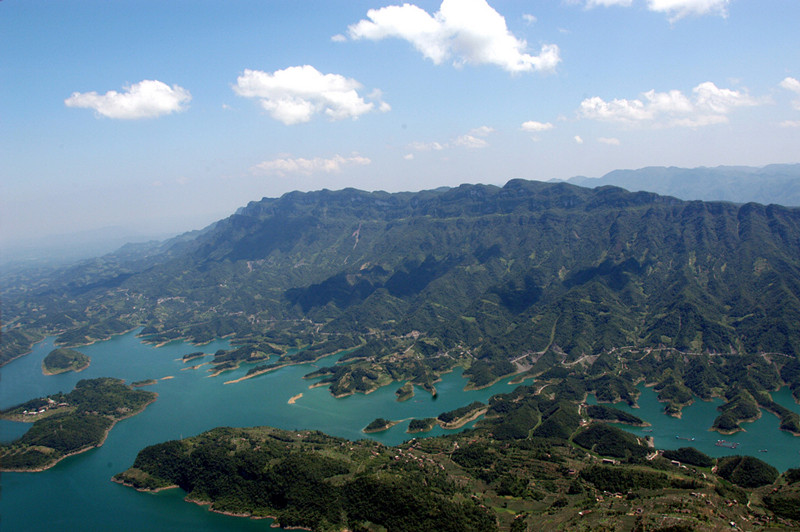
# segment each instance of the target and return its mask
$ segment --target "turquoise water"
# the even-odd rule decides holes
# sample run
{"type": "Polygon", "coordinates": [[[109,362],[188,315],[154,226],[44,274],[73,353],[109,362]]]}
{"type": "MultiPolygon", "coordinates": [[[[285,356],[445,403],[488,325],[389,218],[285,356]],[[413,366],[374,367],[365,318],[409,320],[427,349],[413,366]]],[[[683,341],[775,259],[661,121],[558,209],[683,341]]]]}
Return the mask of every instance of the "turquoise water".
{"type": "MultiPolygon", "coordinates": [[[[508,392],[515,387],[504,380],[484,390],[464,391],[465,382],[460,369],[445,375],[437,385],[438,399],[420,391],[409,401],[397,403],[394,393],[401,383],[383,388],[371,394],[334,399],[326,387],[308,389],[312,382],[301,378],[315,368],[314,364],[292,366],[239,383],[223,384],[246,374],[247,367],[210,379],[206,365],[195,370],[184,368],[210,360],[210,356],[184,364],[179,357],[199,349],[209,354],[230,345],[224,339],[199,347],[178,341],[158,348],[140,342],[135,331],[79,349],[91,357],[91,366],[82,372],[43,376],[40,362],[53,347],[52,337],[36,345],[32,353],[0,368],[0,408],[5,408],[32,398],[72,389],[79,379],[106,376],[122,378],[129,382],[157,378],[157,384],[144,388],[159,393],[159,399],[140,414],[116,424],[103,447],[69,458],[42,473],[3,473],[0,501],[0,527],[3,531],[164,530],[174,531],[269,530],[270,520],[251,520],[210,513],[206,508],[184,502],[180,489],[153,494],[143,493],[110,482],[111,476],[130,467],[138,451],[147,445],[193,435],[218,426],[244,426],[269,425],[286,429],[309,428],[350,439],[371,438],[392,446],[412,437],[405,432],[411,418],[432,417],[476,400],[485,402],[494,394],[508,392]],[[360,430],[376,417],[406,420],[387,431],[367,436],[360,430]],[[288,404],[288,399],[302,392],[303,396],[294,404],[288,404]]],[[[654,436],[658,448],[675,448],[690,444],[713,456],[739,453],[756,455],[782,470],[800,465],[800,439],[778,430],[778,418],[769,413],[745,427],[748,431],[725,437],[709,431],[719,402],[698,402],[685,409],[681,420],[662,415],[663,407],[652,390],[643,387],[638,409],[617,405],[652,423],[651,432],[625,426],[634,433],[654,436]],[[713,446],[719,438],[742,443],[736,451],[713,446]],[[676,440],[675,436],[695,437],[695,441],[676,440]]],[[[0,421],[0,441],[19,437],[30,425],[0,421]]],[[[774,399],[788,408],[800,410],[786,389],[772,394],[774,399]]],[[[335,356],[322,361],[325,366],[334,363],[335,356]]],[[[447,433],[438,427],[427,435],[447,433]]]]}
{"type": "MultiPolygon", "coordinates": [[[[758,420],[741,424],[745,431],[726,436],[709,429],[720,412],[716,408],[724,403],[718,399],[707,401],[697,400],[691,405],[684,408],[680,419],[664,415],[664,403],[659,403],[656,392],[640,384],[641,394],[638,401],[639,408],[632,408],[622,402],[612,406],[631,413],[650,423],[650,427],[639,428],[622,425],[617,425],[639,436],[652,436],[657,449],[675,449],[680,447],[691,446],[713,457],[719,457],[737,454],[754,456],[771,464],[782,471],[792,467],[800,467],[800,438],[779,429],[779,418],[772,413],[762,410],[762,416],[758,420]],[[731,449],[714,445],[720,439],[740,444],[737,449],[731,449]]],[[[794,400],[787,387],[771,394],[774,401],[800,414],[800,406],[794,400]]],[[[588,402],[596,403],[595,397],[590,396],[588,402]]]]}
{"type": "MultiPolygon", "coordinates": [[[[179,358],[199,348],[179,341],[158,348],[142,343],[133,332],[79,349],[92,358],[90,367],[79,373],[43,376],[40,362],[53,347],[52,337],[36,345],[32,353],[0,368],[0,408],[6,408],[29,399],[72,389],[79,379],[106,376],[122,378],[129,382],[157,378],[157,384],[144,388],[158,393],[160,398],[140,414],[117,424],[102,447],[64,460],[48,471],[37,473],[3,473],[0,503],[0,527],[3,531],[74,530],[195,530],[269,530],[270,520],[249,520],[210,513],[202,507],[184,502],[180,489],[153,494],[143,493],[110,482],[111,476],[130,467],[138,451],[147,445],[193,435],[218,426],[246,426],[269,425],[287,429],[310,428],[353,440],[368,437],[360,430],[376,417],[405,421],[384,432],[368,436],[391,446],[413,437],[405,432],[411,418],[433,417],[476,400],[485,402],[493,395],[510,391],[515,387],[504,381],[484,390],[465,391],[460,369],[445,375],[437,385],[438,399],[418,390],[416,397],[398,404],[393,393],[401,385],[385,387],[369,395],[357,395],[339,399],[333,398],[326,387],[308,389],[312,382],[301,377],[315,369],[313,364],[288,367],[236,384],[223,383],[245,375],[247,367],[212,378],[208,376],[207,365],[194,370],[184,368],[207,361],[209,357],[184,364],[179,358]],[[302,392],[303,396],[294,404],[288,404],[288,399],[302,392]]],[[[20,437],[29,424],[3,422],[0,426],[0,441],[20,437]]],[[[206,354],[230,346],[225,339],[200,347],[206,354]]],[[[427,434],[434,435],[448,432],[438,428],[427,434]]],[[[323,360],[324,365],[332,364],[336,357],[323,360]]]]}

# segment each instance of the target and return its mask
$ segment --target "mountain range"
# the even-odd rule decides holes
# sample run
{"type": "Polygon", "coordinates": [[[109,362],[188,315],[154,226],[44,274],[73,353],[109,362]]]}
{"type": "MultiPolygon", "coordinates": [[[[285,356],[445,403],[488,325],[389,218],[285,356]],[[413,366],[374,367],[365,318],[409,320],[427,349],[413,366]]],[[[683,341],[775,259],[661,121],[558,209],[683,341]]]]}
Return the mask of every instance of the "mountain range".
{"type": "Polygon", "coordinates": [[[649,167],[635,170],[615,170],[599,178],[591,178],[579,176],[568,179],[569,183],[587,187],[610,185],[618,186],[633,191],[648,191],[671,196],[686,200],[725,201],[737,203],[757,202],[765,205],[776,204],[791,206],[800,206],[800,164],[773,164],[762,167],[724,166],[712,168],[649,167]]]}
{"type": "MultiPolygon", "coordinates": [[[[34,341],[55,333],[61,346],[77,346],[140,326],[147,341],[159,343],[182,337],[198,343],[229,335],[236,348],[216,355],[213,370],[216,375],[248,362],[252,374],[346,350],[345,364],[320,368],[318,374],[336,396],[365,391],[406,379],[434,393],[437,376],[459,364],[476,387],[513,373],[535,375],[561,363],[617,379],[600,384],[610,399],[630,397],[629,381],[659,382],[670,411],[677,412],[695,396],[723,395],[745,364],[761,366],[770,375],[749,387],[756,393],[786,382],[800,395],[800,369],[795,376],[800,333],[800,209],[771,205],[691,201],[608,186],[590,189],[568,184],[512,180],[502,187],[480,185],[398,194],[354,190],[297,192],[253,202],[206,229],[164,242],[122,247],[118,252],[62,269],[16,273],[4,282],[3,363],[26,352],[34,341]],[[625,356],[638,359],[655,350],[656,367],[625,366],[625,356]],[[690,374],[703,374],[694,385],[690,374]]],[[[723,424],[730,429],[747,416],[739,415],[723,424]]],[[[751,406],[759,399],[741,399],[751,406]]]]}

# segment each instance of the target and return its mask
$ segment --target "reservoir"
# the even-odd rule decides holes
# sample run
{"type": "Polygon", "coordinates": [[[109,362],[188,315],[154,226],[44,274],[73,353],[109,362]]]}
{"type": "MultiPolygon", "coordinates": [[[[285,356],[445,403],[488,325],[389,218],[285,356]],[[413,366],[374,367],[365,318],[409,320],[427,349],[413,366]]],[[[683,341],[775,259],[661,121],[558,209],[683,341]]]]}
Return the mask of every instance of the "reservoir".
{"type": "MultiPolygon", "coordinates": [[[[52,376],[42,375],[41,361],[53,348],[53,337],[35,345],[33,352],[0,368],[0,409],[38,397],[72,389],[78,380],[99,377],[117,377],[130,383],[155,378],[157,384],[143,388],[158,393],[160,397],[143,412],[116,424],[102,447],[68,458],[47,471],[36,473],[2,473],[2,496],[0,500],[0,526],[4,531],[161,530],[169,531],[270,530],[270,520],[251,520],[210,513],[206,508],[184,502],[182,490],[170,490],[156,494],[144,493],[110,482],[111,476],[131,466],[139,450],[154,443],[192,436],[218,426],[249,426],[268,425],[286,429],[315,429],[347,439],[371,438],[392,446],[413,437],[405,432],[411,418],[432,417],[475,401],[485,402],[493,395],[510,391],[515,387],[504,380],[483,390],[463,391],[466,382],[459,369],[445,375],[437,386],[438,398],[417,388],[414,398],[398,403],[394,392],[402,383],[385,387],[367,395],[359,394],[336,400],[326,387],[308,388],[314,382],[301,378],[318,366],[334,364],[336,355],[312,364],[291,366],[231,385],[223,382],[244,376],[251,365],[210,378],[207,365],[194,370],[186,368],[211,360],[210,356],[183,364],[182,355],[200,350],[209,354],[231,346],[223,339],[199,347],[180,341],[157,347],[143,343],[134,331],[78,349],[92,359],[90,367],[79,373],[70,372],[52,376]],[[360,430],[377,417],[405,421],[384,432],[367,435],[360,430]],[[293,405],[288,400],[302,393],[293,405]]],[[[0,440],[9,441],[21,436],[30,424],[0,421],[0,440]]],[[[437,427],[426,435],[435,435],[449,432],[437,427]]]]}
{"type": "MultiPolygon", "coordinates": [[[[111,482],[109,478],[131,466],[138,451],[148,445],[191,436],[218,426],[249,426],[268,425],[286,429],[315,429],[347,439],[371,438],[391,446],[413,437],[405,432],[411,418],[432,417],[475,401],[487,402],[490,396],[515,389],[506,379],[484,390],[463,391],[466,382],[459,369],[445,375],[437,385],[438,398],[418,389],[412,400],[397,402],[394,392],[402,383],[386,386],[368,395],[359,394],[339,399],[333,398],[326,387],[308,388],[314,382],[301,378],[321,365],[334,364],[336,355],[312,364],[291,366],[231,385],[223,382],[244,376],[250,366],[209,378],[208,365],[190,370],[190,366],[209,361],[210,356],[183,363],[182,355],[199,350],[209,354],[231,346],[224,339],[199,347],[178,340],[160,347],[144,344],[134,331],[78,349],[92,358],[89,369],[46,377],[41,370],[41,361],[53,348],[53,337],[36,344],[32,353],[0,368],[0,409],[60,391],[69,392],[80,378],[115,377],[131,382],[154,379],[157,383],[144,389],[159,393],[157,401],[140,414],[117,423],[103,446],[64,460],[51,469],[38,473],[3,473],[0,521],[3,531],[156,530],[183,531],[270,530],[270,520],[251,520],[210,513],[206,508],[184,502],[182,490],[170,490],[154,494],[138,492],[111,482]],[[360,430],[376,417],[405,421],[384,432],[367,435],[360,430]],[[303,394],[291,405],[288,399],[303,394]]],[[[708,430],[717,414],[718,401],[698,402],[684,409],[682,419],[667,417],[651,388],[640,387],[639,408],[615,405],[648,421],[652,427],[626,429],[641,436],[652,435],[658,448],[693,446],[710,455],[751,454],[782,470],[800,465],[800,439],[778,429],[778,418],[767,411],[756,422],[743,424],[745,431],[727,437],[708,430]],[[741,444],[734,450],[714,446],[718,438],[741,444]]],[[[19,437],[31,425],[0,420],[0,440],[9,441],[19,437]]],[[[786,388],[772,394],[775,401],[798,412],[799,408],[786,388]]],[[[438,427],[425,435],[435,435],[449,432],[438,427]]]]}

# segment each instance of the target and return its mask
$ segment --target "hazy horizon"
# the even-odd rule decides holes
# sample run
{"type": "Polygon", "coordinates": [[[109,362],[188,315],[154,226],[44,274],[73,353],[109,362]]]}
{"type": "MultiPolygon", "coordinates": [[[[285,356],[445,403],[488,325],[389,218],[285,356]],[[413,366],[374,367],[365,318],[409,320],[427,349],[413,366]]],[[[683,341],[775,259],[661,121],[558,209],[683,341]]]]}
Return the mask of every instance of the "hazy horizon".
{"type": "Polygon", "coordinates": [[[0,2],[0,44],[7,53],[0,57],[0,120],[7,134],[1,146],[0,245],[6,247],[111,227],[145,236],[176,234],[204,227],[252,201],[297,190],[354,188],[395,192],[476,183],[501,185],[513,178],[548,180],[582,176],[599,177],[611,171],[652,166],[705,167],[796,163],[800,136],[800,37],[796,30],[800,4],[786,0],[565,0],[558,2],[459,0],[403,2],[354,0],[323,3],[102,1],[74,2],[0,2]]]}

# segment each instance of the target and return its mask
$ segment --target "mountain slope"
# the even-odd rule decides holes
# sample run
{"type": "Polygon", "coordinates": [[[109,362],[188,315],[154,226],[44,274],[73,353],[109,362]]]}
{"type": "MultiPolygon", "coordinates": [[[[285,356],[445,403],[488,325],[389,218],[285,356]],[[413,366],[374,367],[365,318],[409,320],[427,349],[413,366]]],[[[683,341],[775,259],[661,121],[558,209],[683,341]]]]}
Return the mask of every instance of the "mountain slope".
{"type": "MultiPolygon", "coordinates": [[[[36,335],[58,332],[63,345],[77,345],[137,326],[155,343],[184,336],[198,343],[231,333],[239,349],[216,358],[216,372],[282,355],[278,361],[253,368],[253,373],[347,349],[356,349],[344,357],[351,364],[327,369],[323,379],[337,395],[362,391],[407,378],[433,392],[438,374],[460,363],[475,386],[484,385],[505,374],[540,369],[547,363],[591,365],[597,356],[625,347],[631,355],[654,348],[696,357],[773,354],[773,373],[781,371],[800,351],[800,210],[771,205],[687,202],[650,193],[632,193],[613,187],[587,189],[571,185],[514,180],[502,187],[466,185],[453,189],[397,194],[351,190],[296,193],[252,203],[194,237],[163,245],[146,257],[109,256],[52,276],[47,283],[13,287],[4,298],[3,357],[17,356],[36,335]]],[[[649,381],[666,379],[663,371],[637,369],[649,381]]]]}

